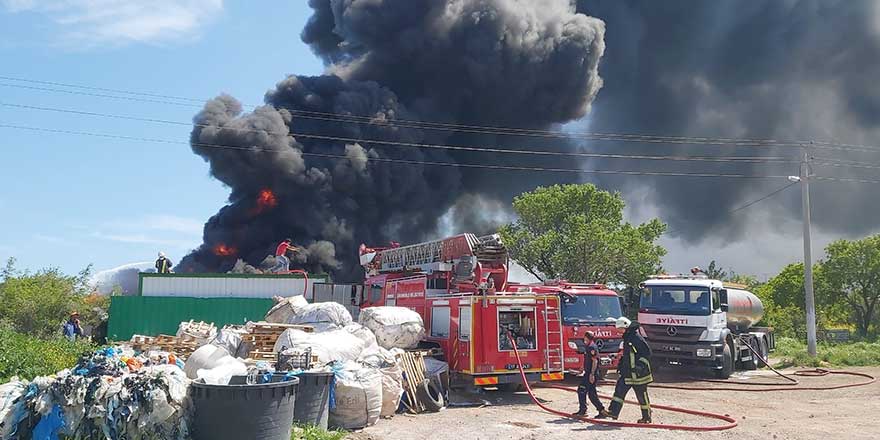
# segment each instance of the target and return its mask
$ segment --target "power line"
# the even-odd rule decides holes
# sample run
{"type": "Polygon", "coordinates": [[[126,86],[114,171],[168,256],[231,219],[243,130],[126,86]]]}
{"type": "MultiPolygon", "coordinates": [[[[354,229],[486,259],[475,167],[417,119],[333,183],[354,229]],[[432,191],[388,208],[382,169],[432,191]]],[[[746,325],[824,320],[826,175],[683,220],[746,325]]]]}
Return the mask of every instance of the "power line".
{"type": "MultiPolygon", "coordinates": [[[[799,182],[792,182],[777,189],[770,193],[731,210],[727,211],[724,215],[731,215],[738,212],[748,208],[752,206],[770,198],[784,191],[799,182]]],[[[675,230],[665,232],[668,234],[680,232],[684,229],[680,228],[675,230]]],[[[694,221],[687,221],[684,223],[691,223],[694,221]]]]}
{"type": "MultiPolygon", "coordinates": [[[[697,137],[618,133],[560,131],[477,125],[458,124],[415,120],[396,120],[379,119],[375,117],[336,113],[311,111],[275,106],[277,108],[285,109],[301,118],[333,120],[342,122],[417,128],[431,130],[441,130],[515,136],[574,138],[597,141],[706,145],[744,147],[783,147],[804,148],[808,143],[817,148],[857,152],[880,153],[880,147],[876,146],[820,141],[803,141],[791,140],[697,137]]],[[[0,83],[1,86],[92,96],[105,98],[193,107],[200,107],[207,100],[173,95],[108,88],[7,76],[0,76],[3,80],[130,95],[134,96],[119,96],[102,93],[91,93],[18,84],[0,83]],[[164,100],[139,98],[137,96],[149,98],[161,98],[164,100]],[[172,102],[167,99],[177,100],[186,102],[172,102]]],[[[259,106],[249,105],[253,109],[259,106]]]]}
{"type": "Polygon", "coordinates": [[[229,130],[275,135],[317,139],[354,143],[361,143],[380,144],[404,147],[468,151],[487,153],[518,154],[615,159],[644,160],[724,162],[765,163],[791,164],[800,162],[791,158],[776,156],[732,156],[724,157],[702,156],[668,156],[646,155],[632,155],[605,153],[551,151],[524,149],[509,149],[490,146],[468,146],[409,142],[362,138],[355,138],[296,132],[274,132],[246,127],[230,127],[133,116],[48,107],[37,106],[0,102],[0,106],[99,117],[184,126],[208,127],[229,130]]]}
{"type": "MultiPolygon", "coordinates": [[[[709,173],[688,173],[621,170],[595,170],[560,168],[514,166],[447,162],[384,158],[376,158],[370,157],[368,161],[395,163],[417,165],[442,166],[462,168],[475,168],[501,170],[585,174],[626,175],[676,177],[719,178],[760,179],[770,179],[785,178],[788,176],[776,175],[760,175],[709,173]]],[[[115,139],[172,144],[192,145],[200,147],[246,151],[250,152],[273,151],[282,151],[280,150],[253,146],[249,147],[208,143],[191,143],[180,141],[80,131],[0,123],[0,128],[8,128],[31,131],[78,135],[115,139]]],[[[304,156],[311,156],[337,159],[350,160],[349,156],[309,152],[298,152],[304,156]]]]}
{"type": "MultiPolygon", "coordinates": [[[[501,135],[585,139],[583,140],[652,143],[708,145],[744,147],[800,147],[804,141],[779,141],[771,139],[750,139],[670,136],[626,133],[616,133],[560,131],[448,123],[401,119],[390,120],[367,116],[304,110],[272,105],[276,108],[284,109],[299,117],[304,118],[376,125],[391,125],[399,127],[501,135]]],[[[104,91],[157,98],[175,99],[187,102],[175,102],[164,100],[148,99],[131,96],[119,96],[102,93],[93,93],[45,87],[30,86],[19,84],[0,83],[1,86],[88,96],[201,108],[205,100],[152,93],[147,93],[63,83],[2,76],[0,79],[100,91],[104,91]]],[[[246,105],[252,109],[259,106],[246,105]]]]}

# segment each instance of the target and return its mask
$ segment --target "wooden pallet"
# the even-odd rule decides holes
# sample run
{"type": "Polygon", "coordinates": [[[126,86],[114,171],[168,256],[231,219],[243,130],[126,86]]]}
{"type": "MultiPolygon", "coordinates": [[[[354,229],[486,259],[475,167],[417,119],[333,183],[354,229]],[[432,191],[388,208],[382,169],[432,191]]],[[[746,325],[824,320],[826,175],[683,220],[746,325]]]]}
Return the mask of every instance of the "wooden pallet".
{"type": "Polygon", "coordinates": [[[428,350],[422,351],[409,351],[395,355],[398,365],[400,365],[404,372],[404,379],[403,383],[406,394],[406,398],[403,402],[409,411],[416,414],[425,411],[425,406],[418,399],[417,387],[426,379],[426,368],[424,360],[425,354],[428,350]]]}
{"type": "Polygon", "coordinates": [[[195,337],[208,338],[213,334],[216,333],[216,327],[213,322],[207,323],[203,321],[195,322],[191,320],[186,324],[184,332],[188,335],[191,335],[195,337]]]}
{"type": "Polygon", "coordinates": [[[196,338],[188,335],[182,337],[178,337],[169,335],[160,335],[155,337],[141,336],[136,335],[130,340],[130,344],[134,349],[142,351],[156,350],[165,351],[183,357],[187,357],[193,353],[199,346],[196,338]]]}
{"type": "Polygon", "coordinates": [[[242,336],[243,342],[247,342],[253,345],[253,349],[249,352],[248,357],[255,360],[275,361],[276,357],[274,347],[278,339],[285,330],[292,329],[297,329],[306,332],[313,332],[314,328],[310,326],[289,324],[281,324],[262,322],[258,322],[249,324],[250,332],[242,336]]]}

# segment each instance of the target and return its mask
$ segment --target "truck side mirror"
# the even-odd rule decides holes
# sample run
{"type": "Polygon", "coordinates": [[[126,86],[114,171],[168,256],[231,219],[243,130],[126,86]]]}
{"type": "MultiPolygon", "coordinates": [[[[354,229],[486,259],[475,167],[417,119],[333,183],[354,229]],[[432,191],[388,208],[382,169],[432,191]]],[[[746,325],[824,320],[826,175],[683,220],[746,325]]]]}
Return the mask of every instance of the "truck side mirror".
{"type": "Polygon", "coordinates": [[[727,312],[729,307],[728,302],[728,293],[727,289],[720,289],[719,292],[720,308],[723,312],[727,312]]]}
{"type": "Polygon", "coordinates": [[[618,296],[618,298],[621,310],[624,316],[626,314],[627,306],[627,302],[623,296],[618,296]]]}

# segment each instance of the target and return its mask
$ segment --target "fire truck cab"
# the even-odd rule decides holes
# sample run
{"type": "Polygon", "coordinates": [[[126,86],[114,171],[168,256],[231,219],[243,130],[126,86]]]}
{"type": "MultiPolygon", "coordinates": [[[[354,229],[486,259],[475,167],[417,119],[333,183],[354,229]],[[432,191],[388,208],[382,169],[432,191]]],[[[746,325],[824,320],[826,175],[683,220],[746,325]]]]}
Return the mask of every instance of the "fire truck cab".
{"type": "Polygon", "coordinates": [[[599,350],[600,370],[602,374],[609,370],[616,369],[621,355],[623,331],[615,327],[614,322],[618,317],[623,316],[624,301],[616,292],[601,284],[581,284],[555,280],[539,284],[510,284],[507,289],[520,292],[529,291],[544,295],[555,295],[560,298],[564,340],[564,363],[569,370],[580,370],[583,364],[583,354],[585,350],[583,339],[585,332],[592,331],[596,336],[595,342],[599,350]]]}
{"type": "Polygon", "coordinates": [[[440,348],[449,367],[453,386],[483,386],[517,390],[522,384],[513,347],[515,342],[529,382],[563,380],[565,371],[564,344],[559,295],[535,291],[517,292],[507,290],[507,254],[498,236],[477,237],[472,234],[463,234],[445,239],[408,246],[383,249],[360,248],[366,273],[361,308],[376,306],[396,306],[410,308],[421,315],[426,327],[425,345],[440,348]]]}

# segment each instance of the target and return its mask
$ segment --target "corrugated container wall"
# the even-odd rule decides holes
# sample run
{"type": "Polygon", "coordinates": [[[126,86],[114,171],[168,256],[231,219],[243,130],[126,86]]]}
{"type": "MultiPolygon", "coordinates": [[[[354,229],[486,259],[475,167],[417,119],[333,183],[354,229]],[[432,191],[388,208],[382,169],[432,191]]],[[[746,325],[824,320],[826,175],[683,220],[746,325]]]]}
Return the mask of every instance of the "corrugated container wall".
{"type": "Polygon", "coordinates": [[[323,283],[327,281],[326,275],[318,275],[309,278],[308,282],[299,274],[281,275],[257,274],[168,274],[140,273],[139,278],[139,295],[145,296],[216,298],[224,297],[233,298],[270,298],[274,296],[281,296],[285,297],[302,294],[306,292],[311,293],[313,283],[323,283]]]}

